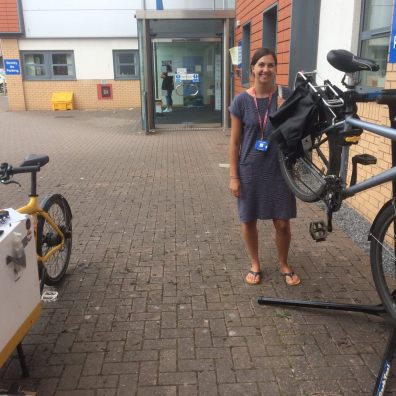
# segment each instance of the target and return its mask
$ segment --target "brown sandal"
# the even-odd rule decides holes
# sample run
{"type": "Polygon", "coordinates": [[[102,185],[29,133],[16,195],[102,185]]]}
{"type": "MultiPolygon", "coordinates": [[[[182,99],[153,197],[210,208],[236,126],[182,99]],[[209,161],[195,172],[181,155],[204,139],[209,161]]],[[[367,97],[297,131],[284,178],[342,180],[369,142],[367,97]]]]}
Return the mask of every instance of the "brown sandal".
{"type": "Polygon", "coordinates": [[[246,283],[250,285],[256,285],[260,283],[261,281],[261,276],[262,272],[260,271],[256,272],[252,270],[250,270],[246,276],[245,279],[246,283]],[[253,280],[254,279],[255,280],[251,281],[248,279],[249,274],[254,276],[253,280]]]}
{"type": "Polygon", "coordinates": [[[294,271],[289,271],[291,272],[282,273],[281,271],[281,274],[285,277],[285,281],[288,286],[296,286],[301,283],[301,281],[300,279],[294,271]],[[293,281],[293,277],[296,276],[297,278],[297,280],[295,281],[293,281]],[[289,279],[291,280],[288,280],[289,279]]]}

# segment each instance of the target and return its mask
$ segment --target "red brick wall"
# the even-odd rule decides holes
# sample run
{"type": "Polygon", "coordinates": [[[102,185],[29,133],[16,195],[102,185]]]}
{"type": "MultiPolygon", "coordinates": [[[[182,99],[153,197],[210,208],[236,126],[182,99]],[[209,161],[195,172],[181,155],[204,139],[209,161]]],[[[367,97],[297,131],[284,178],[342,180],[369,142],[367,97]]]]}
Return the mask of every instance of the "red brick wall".
{"type": "Polygon", "coordinates": [[[21,29],[19,21],[19,12],[18,7],[17,0],[0,0],[0,36],[2,32],[3,33],[17,33],[21,32],[21,29]]]}
{"type": "MultiPolygon", "coordinates": [[[[242,40],[242,26],[250,21],[251,25],[251,56],[257,48],[262,47],[262,38],[263,12],[273,5],[278,4],[277,46],[278,68],[277,67],[278,76],[277,81],[279,84],[288,85],[289,60],[290,46],[291,18],[291,7],[292,0],[281,0],[277,1],[271,0],[238,0],[236,6],[236,20],[240,22],[240,26],[236,27],[235,36],[235,45],[242,40]]],[[[241,78],[236,76],[234,80],[235,88],[235,95],[247,89],[241,86],[241,78]]]]}

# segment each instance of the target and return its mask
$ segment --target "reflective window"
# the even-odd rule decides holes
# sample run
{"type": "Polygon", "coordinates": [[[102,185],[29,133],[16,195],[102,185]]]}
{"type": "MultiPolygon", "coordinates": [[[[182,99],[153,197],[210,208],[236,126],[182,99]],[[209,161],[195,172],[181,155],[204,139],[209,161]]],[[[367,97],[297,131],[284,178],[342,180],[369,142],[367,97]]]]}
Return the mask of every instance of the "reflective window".
{"type": "Polygon", "coordinates": [[[116,79],[138,79],[139,67],[138,50],[113,50],[114,66],[114,73],[116,79]]]}
{"type": "Polygon", "coordinates": [[[362,9],[362,29],[360,35],[360,56],[374,60],[381,66],[379,72],[360,72],[360,82],[363,86],[375,88],[378,87],[384,87],[389,48],[390,33],[392,20],[393,8],[393,0],[365,0],[362,9]]]}
{"type": "Polygon", "coordinates": [[[49,51],[33,52],[22,51],[21,53],[23,64],[23,68],[24,78],[30,80],[49,80],[54,79],[58,80],[69,79],[75,79],[74,60],[73,51],[63,52],[51,52],[49,51]]]}

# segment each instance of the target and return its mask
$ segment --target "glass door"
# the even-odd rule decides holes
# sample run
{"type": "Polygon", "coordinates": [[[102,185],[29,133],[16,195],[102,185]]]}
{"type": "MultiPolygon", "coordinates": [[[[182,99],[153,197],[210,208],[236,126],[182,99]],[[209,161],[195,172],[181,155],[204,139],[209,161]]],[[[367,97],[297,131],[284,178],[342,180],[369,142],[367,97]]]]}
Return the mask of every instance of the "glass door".
{"type": "Polygon", "coordinates": [[[155,114],[155,126],[161,128],[168,128],[172,126],[182,126],[189,127],[201,125],[208,126],[220,126],[222,121],[222,72],[221,40],[217,38],[207,39],[153,39],[153,59],[155,114]]]}

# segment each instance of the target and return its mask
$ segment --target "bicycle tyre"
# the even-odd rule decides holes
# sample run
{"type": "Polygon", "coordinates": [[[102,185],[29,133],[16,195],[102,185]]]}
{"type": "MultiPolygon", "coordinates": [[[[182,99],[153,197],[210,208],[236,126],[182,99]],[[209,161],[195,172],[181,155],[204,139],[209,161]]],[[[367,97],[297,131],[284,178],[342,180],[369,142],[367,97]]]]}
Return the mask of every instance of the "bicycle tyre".
{"type": "MultiPolygon", "coordinates": [[[[44,200],[41,206],[44,211],[47,212],[64,234],[64,244],[63,248],[54,253],[44,264],[45,268],[45,273],[44,284],[51,286],[58,284],[64,276],[68,267],[70,259],[72,244],[72,217],[69,204],[63,196],[59,194],[53,194],[44,200]]],[[[42,216],[38,216],[37,231],[37,253],[40,257],[44,255],[53,247],[60,243],[61,239],[50,224],[42,216]]]]}
{"type": "Polygon", "coordinates": [[[371,269],[376,289],[385,308],[394,321],[396,321],[396,303],[394,293],[396,289],[396,263],[395,254],[396,242],[395,237],[396,215],[396,210],[393,204],[388,203],[383,206],[375,221],[370,234],[370,259],[371,269]]]}
{"type": "Polygon", "coordinates": [[[340,169],[341,159],[341,148],[332,136],[310,135],[306,138],[311,140],[308,148],[303,150],[303,155],[296,159],[289,160],[280,144],[278,154],[281,172],[286,183],[297,198],[305,202],[316,202],[322,199],[326,184],[325,176],[332,175],[338,175],[340,169]]]}
{"type": "Polygon", "coordinates": [[[184,96],[184,85],[183,83],[176,85],[175,91],[178,96],[184,96]]]}

